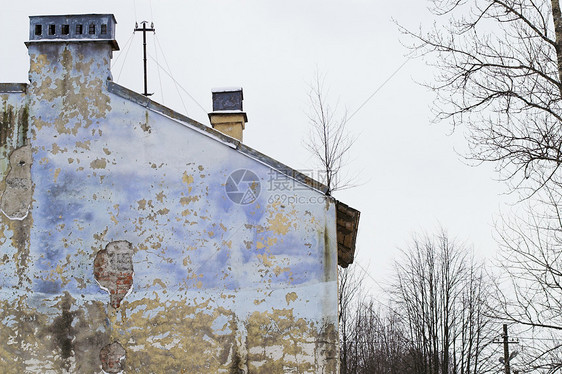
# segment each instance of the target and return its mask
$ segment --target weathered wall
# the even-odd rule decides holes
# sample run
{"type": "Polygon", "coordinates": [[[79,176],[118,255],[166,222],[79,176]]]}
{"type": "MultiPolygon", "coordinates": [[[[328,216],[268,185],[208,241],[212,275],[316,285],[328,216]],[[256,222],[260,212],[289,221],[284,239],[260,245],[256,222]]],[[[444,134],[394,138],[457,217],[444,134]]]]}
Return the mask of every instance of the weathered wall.
{"type": "Polygon", "coordinates": [[[29,248],[30,228],[32,221],[29,211],[32,193],[32,187],[30,175],[31,157],[30,147],[26,143],[25,135],[28,129],[28,109],[25,92],[25,85],[0,84],[0,174],[3,178],[0,182],[0,222],[0,289],[2,293],[0,300],[0,316],[1,320],[0,341],[4,342],[0,348],[0,368],[7,373],[17,372],[17,367],[13,364],[19,352],[16,347],[24,334],[28,333],[28,318],[25,307],[25,296],[29,291],[29,248]]]}
{"type": "MultiPolygon", "coordinates": [[[[102,43],[39,43],[30,45],[29,138],[11,142],[2,155],[2,192],[17,178],[28,184],[12,192],[15,214],[2,214],[0,267],[2,287],[0,327],[0,372],[12,373],[102,372],[151,373],[337,373],[337,257],[334,204],[318,193],[200,131],[108,91],[105,79],[109,76],[110,48],[102,43]],[[250,184],[259,194],[256,200],[244,205],[226,191],[231,173],[239,169],[252,171],[258,179],[250,184]]],[[[11,128],[26,128],[27,112],[23,94],[0,95],[3,113],[12,113],[11,128]]]]}
{"type": "Polygon", "coordinates": [[[5,178],[10,167],[10,156],[14,149],[24,146],[28,129],[28,107],[26,98],[26,85],[20,84],[0,84],[0,175],[5,178]]]}

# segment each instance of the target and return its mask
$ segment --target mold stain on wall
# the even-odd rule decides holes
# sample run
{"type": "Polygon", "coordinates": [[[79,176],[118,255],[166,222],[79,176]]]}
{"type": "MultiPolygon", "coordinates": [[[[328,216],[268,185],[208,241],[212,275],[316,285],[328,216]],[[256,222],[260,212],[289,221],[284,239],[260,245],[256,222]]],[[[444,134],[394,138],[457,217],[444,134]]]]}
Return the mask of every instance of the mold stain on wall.
{"type": "Polygon", "coordinates": [[[5,184],[0,203],[0,208],[3,214],[10,220],[23,220],[28,214],[32,198],[31,163],[32,163],[31,150],[31,146],[27,145],[16,149],[9,155],[9,170],[5,180],[5,184]]]}

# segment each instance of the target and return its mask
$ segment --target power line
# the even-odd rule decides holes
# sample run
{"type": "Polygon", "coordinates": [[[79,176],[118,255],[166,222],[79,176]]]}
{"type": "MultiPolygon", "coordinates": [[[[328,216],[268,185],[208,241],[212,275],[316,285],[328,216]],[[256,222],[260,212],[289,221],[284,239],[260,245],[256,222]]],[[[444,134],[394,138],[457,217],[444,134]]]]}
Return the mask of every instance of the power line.
{"type": "MultiPolygon", "coordinates": [[[[132,44],[133,43],[129,41],[132,41],[134,34],[134,32],[129,39],[128,44],[128,48],[126,44],[125,48],[127,48],[125,54],[122,65],[119,71],[118,78],[117,76],[117,81],[121,80],[120,79],[121,74],[125,65],[130,48],[132,44]]],[[[121,55],[120,53],[118,57],[122,56],[121,55]]],[[[116,63],[117,61],[119,59],[116,59],[116,63]]]]}
{"type": "Polygon", "coordinates": [[[136,1],[137,0],[133,0],[134,12],[135,17],[135,21],[137,21],[138,17],[137,16],[136,1]]]}
{"type": "MultiPolygon", "coordinates": [[[[126,42],[123,48],[125,51],[129,45],[129,43],[131,43],[133,36],[134,38],[135,33],[134,32],[130,34],[130,36],[126,42]]],[[[113,62],[116,65],[123,53],[119,53],[113,62]]]]}
{"type": "Polygon", "coordinates": [[[373,277],[368,273],[366,269],[361,266],[358,262],[354,262],[353,266],[357,266],[363,271],[365,275],[371,279],[377,286],[379,286],[382,291],[386,291],[384,287],[373,277]]]}
{"type": "MultiPolygon", "coordinates": [[[[362,270],[365,275],[375,282],[375,283],[382,291],[386,292],[385,288],[374,278],[367,271],[364,267],[357,262],[353,262],[352,266],[357,266],[362,270]]],[[[384,302],[377,298],[376,302],[381,305],[385,307],[390,311],[394,313],[398,313],[397,310],[389,305],[391,303],[384,302]]]]}
{"type": "Polygon", "coordinates": [[[155,20],[154,19],[153,13],[152,0],[149,0],[149,4],[151,16],[151,20],[155,20]]]}
{"type": "Polygon", "coordinates": [[[553,338],[549,338],[531,337],[518,337],[519,340],[523,340],[542,341],[549,341],[558,342],[562,343],[562,339],[558,338],[559,339],[553,338]]]}
{"type": "Polygon", "coordinates": [[[355,111],[348,117],[347,121],[348,121],[368,103],[385,85],[402,69],[411,58],[408,58],[376,89],[355,111]]]}
{"type": "MultiPolygon", "coordinates": [[[[165,62],[167,67],[168,67],[169,72],[165,69],[156,61],[155,61],[158,66],[161,67],[164,72],[171,78],[174,83],[177,92],[183,107],[185,111],[185,114],[188,115],[188,111],[182,96],[179,91],[178,86],[182,86],[173,78],[170,67],[169,65],[165,54],[157,36],[155,37],[156,43],[157,45],[160,50],[165,62]]],[[[199,105],[194,99],[193,100],[199,105]]]]}
{"type": "Polygon", "coordinates": [[[154,48],[156,60],[158,76],[160,89],[160,95],[163,105],[165,101],[164,98],[164,92],[162,84],[161,71],[158,61],[158,52],[157,47],[155,42],[154,44],[154,48]]]}
{"type": "MultiPolygon", "coordinates": [[[[158,63],[153,57],[149,55],[150,58],[162,68],[162,69],[168,76],[176,85],[176,88],[180,88],[200,107],[205,114],[209,113],[208,112],[187,90],[174,78],[172,74],[159,64],[158,63]]],[[[169,66],[165,55],[160,46],[161,52],[168,67],[169,70],[169,66]]],[[[183,104],[183,100],[182,98],[182,102],[183,104]]],[[[181,94],[180,97],[181,99],[181,94]]]]}

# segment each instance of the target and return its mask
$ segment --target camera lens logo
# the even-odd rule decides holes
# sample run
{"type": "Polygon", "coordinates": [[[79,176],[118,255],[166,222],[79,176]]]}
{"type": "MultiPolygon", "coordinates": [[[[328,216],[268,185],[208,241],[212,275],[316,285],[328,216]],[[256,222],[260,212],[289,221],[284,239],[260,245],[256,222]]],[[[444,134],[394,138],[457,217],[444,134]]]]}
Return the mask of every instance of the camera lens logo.
{"type": "Polygon", "coordinates": [[[231,173],[228,177],[225,184],[225,191],[230,200],[237,204],[246,205],[253,203],[259,196],[261,189],[261,185],[259,179],[255,173],[246,169],[240,169],[231,173]]]}

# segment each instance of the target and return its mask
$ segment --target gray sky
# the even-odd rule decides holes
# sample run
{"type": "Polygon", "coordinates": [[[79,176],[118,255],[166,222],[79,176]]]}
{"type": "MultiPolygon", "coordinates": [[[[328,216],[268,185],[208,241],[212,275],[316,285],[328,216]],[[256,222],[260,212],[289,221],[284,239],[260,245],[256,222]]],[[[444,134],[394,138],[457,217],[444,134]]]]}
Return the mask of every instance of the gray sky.
{"type": "MultiPolygon", "coordinates": [[[[117,39],[122,50],[114,55],[113,76],[115,81],[138,92],[142,92],[141,34],[137,33],[129,43],[135,21],[154,21],[156,38],[149,34],[149,91],[155,92],[153,99],[204,123],[208,123],[206,112],[211,111],[211,88],[226,86],[242,86],[244,90],[244,106],[249,118],[244,135],[246,144],[296,169],[307,171],[312,169],[310,156],[302,144],[309,132],[307,119],[308,87],[317,69],[322,73],[332,102],[352,114],[406,61],[406,50],[400,43],[401,36],[392,19],[413,28],[424,22],[432,22],[425,9],[425,2],[418,0],[389,1],[371,0],[246,0],[242,1],[210,0],[186,1],[172,0],[98,0],[91,2],[64,0],[27,0],[6,2],[1,13],[3,55],[0,61],[0,82],[27,82],[28,56],[24,43],[28,38],[28,16],[46,14],[113,13],[117,20],[117,39]],[[164,71],[160,70],[161,84],[155,60],[170,72],[183,88],[177,88],[164,71]],[[197,101],[192,100],[183,89],[197,101]]],[[[450,137],[448,124],[430,125],[432,94],[414,82],[430,80],[432,72],[420,60],[411,60],[349,121],[349,129],[357,138],[349,158],[348,171],[357,176],[358,187],[335,194],[336,198],[361,211],[357,263],[380,283],[387,283],[399,248],[405,247],[413,232],[436,232],[441,225],[452,235],[473,244],[477,253],[493,258],[497,247],[492,238],[493,222],[506,198],[504,185],[496,181],[490,164],[475,168],[467,166],[458,155],[466,148],[461,130],[450,137]]]]}

